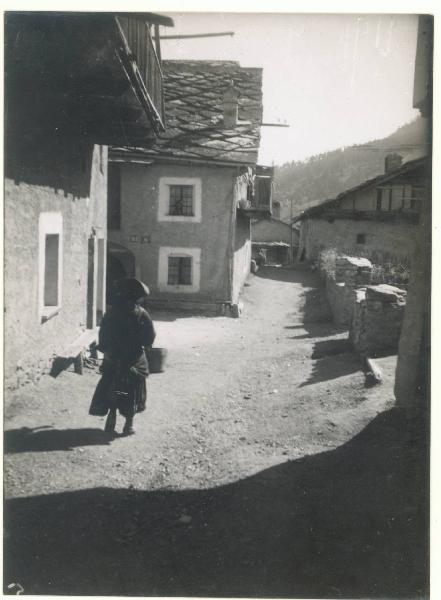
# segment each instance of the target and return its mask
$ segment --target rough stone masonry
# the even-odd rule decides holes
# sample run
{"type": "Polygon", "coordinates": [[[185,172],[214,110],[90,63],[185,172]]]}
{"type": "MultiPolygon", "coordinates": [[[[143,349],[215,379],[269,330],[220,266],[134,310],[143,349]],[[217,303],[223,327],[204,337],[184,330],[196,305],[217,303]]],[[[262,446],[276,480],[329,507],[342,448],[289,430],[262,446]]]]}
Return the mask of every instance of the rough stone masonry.
{"type": "Polygon", "coordinates": [[[340,256],[336,258],[335,273],[335,279],[328,277],[326,281],[326,290],[327,298],[331,308],[334,320],[338,325],[345,326],[350,326],[353,317],[357,288],[367,285],[371,282],[372,264],[368,259],[364,258],[344,256],[340,256]]]}
{"type": "Polygon", "coordinates": [[[357,290],[352,323],[350,333],[350,339],[356,351],[365,356],[375,356],[387,353],[397,353],[406,302],[406,291],[388,284],[381,284],[357,290]]]}

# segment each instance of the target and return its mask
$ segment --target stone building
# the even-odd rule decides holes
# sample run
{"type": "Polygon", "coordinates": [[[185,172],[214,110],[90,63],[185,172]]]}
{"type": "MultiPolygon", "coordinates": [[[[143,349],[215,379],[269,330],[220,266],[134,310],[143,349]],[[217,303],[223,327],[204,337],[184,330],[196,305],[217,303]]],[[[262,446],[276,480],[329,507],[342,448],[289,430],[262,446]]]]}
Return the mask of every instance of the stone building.
{"type": "Polygon", "coordinates": [[[5,152],[5,384],[11,388],[38,377],[58,357],[69,357],[93,340],[105,307],[107,220],[107,145],[125,142],[150,144],[164,127],[162,95],[162,78],[157,51],[152,36],[153,30],[158,34],[158,24],[171,25],[171,19],[150,14],[130,15],[71,13],[10,13],[5,18],[5,107],[6,117],[5,152]]]}
{"type": "Polygon", "coordinates": [[[380,264],[388,263],[409,265],[415,247],[421,208],[427,195],[426,177],[427,159],[421,158],[401,164],[401,157],[396,154],[385,157],[385,173],[344,192],[334,199],[323,202],[306,210],[293,221],[301,223],[297,260],[317,260],[320,251],[327,249],[335,249],[338,253],[369,258],[373,263],[380,264]]]}
{"type": "Polygon", "coordinates": [[[272,217],[267,219],[253,220],[251,226],[252,248],[252,254],[254,258],[262,248],[266,254],[267,264],[284,264],[288,263],[292,260],[293,250],[296,251],[298,244],[298,231],[286,223],[277,218],[272,217]]]}
{"type": "Polygon", "coordinates": [[[167,110],[167,130],[150,149],[114,146],[110,153],[109,176],[108,262],[110,266],[108,284],[122,275],[135,275],[147,283],[151,292],[148,303],[175,308],[220,312],[230,308],[236,313],[240,290],[249,271],[251,258],[250,217],[270,214],[272,169],[257,166],[262,110],[262,69],[242,68],[237,62],[219,61],[164,61],[165,99],[167,110]]]}

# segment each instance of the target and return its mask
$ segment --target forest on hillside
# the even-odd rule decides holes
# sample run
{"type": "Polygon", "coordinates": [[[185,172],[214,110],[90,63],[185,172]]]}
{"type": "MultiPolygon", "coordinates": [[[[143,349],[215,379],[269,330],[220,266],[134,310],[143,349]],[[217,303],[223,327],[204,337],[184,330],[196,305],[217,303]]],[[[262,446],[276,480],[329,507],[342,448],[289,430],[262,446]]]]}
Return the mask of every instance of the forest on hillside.
{"type": "Polygon", "coordinates": [[[425,153],[424,142],[424,134],[427,122],[420,117],[401,127],[388,137],[366,143],[324,153],[299,162],[294,161],[275,168],[273,201],[281,202],[281,219],[289,222],[292,204],[293,217],[297,215],[304,209],[321,201],[334,198],[340,193],[384,172],[384,161],[387,154],[396,152],[403,156],[403,162],[419,157],[425,153]]]}

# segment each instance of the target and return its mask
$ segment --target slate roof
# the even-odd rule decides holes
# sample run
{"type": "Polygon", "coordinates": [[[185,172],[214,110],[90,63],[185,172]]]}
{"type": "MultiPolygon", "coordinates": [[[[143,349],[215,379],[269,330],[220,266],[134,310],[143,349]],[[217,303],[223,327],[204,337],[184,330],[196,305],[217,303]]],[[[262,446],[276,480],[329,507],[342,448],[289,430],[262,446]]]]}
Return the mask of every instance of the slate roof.
{"type": "Polygon", "coordinates": [[[262,68],[244,68],[234,61],[189,61],[171,60],[162,62],[164,79],[166,130],[150,148],[113,148],[115,152],[122,153],[135,151],[149,156],[155,156],[224,161],[243,164],[256,164],[260,139],[260,127],[262,119],[262,68]],[[223,124],[222,96],[232,81],[239,94],[238,125],[233,129],[224,129],[223,124]]]}

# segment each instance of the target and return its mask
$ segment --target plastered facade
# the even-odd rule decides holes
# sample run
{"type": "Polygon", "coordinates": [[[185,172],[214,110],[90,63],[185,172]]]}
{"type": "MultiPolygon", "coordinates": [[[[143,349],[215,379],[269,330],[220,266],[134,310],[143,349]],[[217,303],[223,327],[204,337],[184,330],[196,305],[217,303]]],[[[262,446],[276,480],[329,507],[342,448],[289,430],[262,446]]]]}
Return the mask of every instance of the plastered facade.
{"type": "Polygon", "coordinates": [[[325,249],[334,249],[338,252],[355,256],[364,256],[369,258],[372,262],[381,264],[385,262],[410,262],[416,242],[417,232],[417,227],[413,224],[406,222],[394,222],[388,223],[377,221],[346,219],[339,218],[332,221],[320,218],[310,218],[302,221],[299,243],[298,258],[309,260],[317,260],[320,250],[325,249]],[[357,243],[357,236],[360,234],[364,236],[364,244],[357,243]]]}
{"type": "Polygon", "coordinates": [[[238,293],[248,272],[246,262],[249,251],[249,219],[244,218],[245,223],[236,218],[235,181],[237,171],[236,167],[204,166],[155,162],[150,164],[119,163],[120,173],[121,220],[119,229],[108,230],[109,241],[125,248],[133,254],[135,261],[135,274],[147,284],[150,290],[149,301],[172,305],[182,304],[192,307],[196,304],[217,305],[231,302],[238,293]],[[171,289],[166,284],[167,275],[164,271],[167,264],[164,255],[168,249],[176,249],[177,253],[194,255],[193,267],[196,271],[198,285],[187,289],[171,289]],[[167,182],[172,184],[195,185],[197,203],[194,217],[164,218],[164,186],[167,182]]]}
{"type": "MultiPolygon", "coordinates": [[[[102,239],[105,246],[106,228],[107,167],[107,148],[82,143],[80,147],[74,140],[46,141],[34,152],[9,153],[5,171],[5,204],[4,208],[5,226],[5,324],[5,386],[12,388],[37,378],[51,365],[53,358],[86,329],[89,238],[102,239]],[[41,213],[54,213],[57,224],[61,222],[60,241],[61,278],[59,307],[47,321],[42,322],[41,305],[42,252],[39,226],[41,213]]],[[[97,269],[94,273],[95,299],[98,292],[97,269]]],[[[92,308],[95,314],[96,304],[92,308]]]]}

